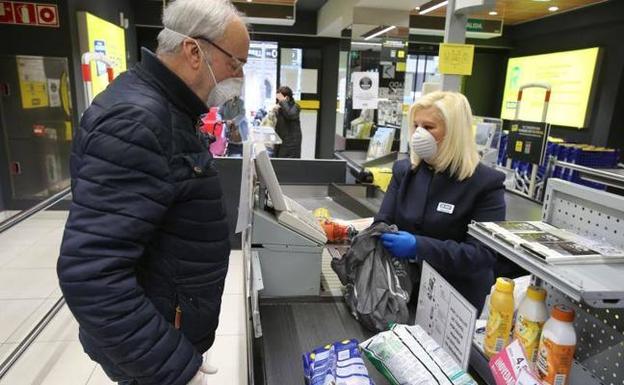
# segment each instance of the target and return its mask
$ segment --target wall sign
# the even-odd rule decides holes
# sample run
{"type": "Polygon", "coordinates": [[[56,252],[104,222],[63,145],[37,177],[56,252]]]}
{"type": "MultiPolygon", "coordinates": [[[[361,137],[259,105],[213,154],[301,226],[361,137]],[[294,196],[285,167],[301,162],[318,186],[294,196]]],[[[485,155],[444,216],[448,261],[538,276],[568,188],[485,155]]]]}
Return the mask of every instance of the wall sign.
{"type": "Polygon", "coordinates": [[[47,27],[54,27],[58,28],[60,26],[57,6],[54,4],[44,4],[24,2],[0,1],[0,24],[8,24],[47,27]]]}

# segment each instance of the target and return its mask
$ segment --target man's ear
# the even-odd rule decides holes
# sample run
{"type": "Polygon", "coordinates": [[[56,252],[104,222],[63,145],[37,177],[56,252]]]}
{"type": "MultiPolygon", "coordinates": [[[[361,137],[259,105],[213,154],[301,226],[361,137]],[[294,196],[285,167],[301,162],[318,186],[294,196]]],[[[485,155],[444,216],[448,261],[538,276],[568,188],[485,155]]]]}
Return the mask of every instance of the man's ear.
{"type": "Polygon", "coordinates": [[[189,65],[192,69],[196,70],[200,68],[202,60],[202,53],[199,48],[197,43],[190,39],[185,39],[181,45],[181,49],[186,60],[189,65]]]}

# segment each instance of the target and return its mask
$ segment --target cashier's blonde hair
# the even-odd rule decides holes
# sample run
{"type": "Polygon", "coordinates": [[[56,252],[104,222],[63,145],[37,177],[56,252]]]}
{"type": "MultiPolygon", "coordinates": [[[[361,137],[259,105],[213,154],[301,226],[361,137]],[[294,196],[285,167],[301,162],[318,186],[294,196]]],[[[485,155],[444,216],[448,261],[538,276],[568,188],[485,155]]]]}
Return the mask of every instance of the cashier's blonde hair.
{"type": "MultiPolygon", "coordinates": [[[[438,145],[438,152],[429,164],[437,171],[441,173],[448,170],[451,175],[461,181],[472,176],[479,162],[479,157],[472,129],[472,114],[470,104],[464,95],[456,92],[436,91],[422,97],[411,106],[409,114],[409,136],[410,140],[416,128],[414,122],[416,113],[426,109],[433,108],[438,117],[444,124],[446,128],[445,136],[438,145]]],[[[421,158],[413,152],[410,144],[410,157],[413,169],[420,164],[421,158]]]]}

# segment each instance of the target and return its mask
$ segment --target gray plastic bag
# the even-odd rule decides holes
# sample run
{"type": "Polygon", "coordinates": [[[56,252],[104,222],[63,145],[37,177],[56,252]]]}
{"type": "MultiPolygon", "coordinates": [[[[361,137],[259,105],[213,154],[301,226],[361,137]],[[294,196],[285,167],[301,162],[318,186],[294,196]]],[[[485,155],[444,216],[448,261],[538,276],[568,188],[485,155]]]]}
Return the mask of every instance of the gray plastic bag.
{"type": "Polygon", "coordinates": [[[340,260],[334,259],[331,264],[333,269],[346,289],[345,300],[355,318],[371,331],[386,331],[392,323],[404,324],[408,322],[409,315],[408,306],[412,285],[408,272],[408,262],[404,262],[394,259],[384,247],[379,239],[380,235],[385,232],[397,232],[396,226],[390,226],[384,223],[376,223],[367,229],[361,232],[353,239],[351,248],[340,260]]]}

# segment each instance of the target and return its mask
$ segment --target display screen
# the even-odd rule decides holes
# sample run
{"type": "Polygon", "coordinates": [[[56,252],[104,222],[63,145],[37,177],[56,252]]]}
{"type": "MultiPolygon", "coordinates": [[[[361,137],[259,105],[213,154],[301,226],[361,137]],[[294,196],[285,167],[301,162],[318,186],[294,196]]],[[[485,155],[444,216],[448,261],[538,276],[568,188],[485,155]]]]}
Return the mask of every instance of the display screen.
{"type": "MultiPolygon", "coordinates": [[[[127,70],[126,62],[125,30],[114,24],[86,12],[78,12],[79,35],[81,52],[97,52],[105,54],[113,63],[113,72],[115,77],[127,70]]],[[[106,71],[106,67],[104,63],[92,61],[91,66],[92,88],[94,96],[98,94],[108,86],[108,79],[106,71]]]]}
{"type": "MultiPolygon", "coordinates": [[[[515,119],[518,91],[520,86],[530,83],[548,83],[552,88],[549,108],[547,113],[546,122],[556,125],[582,128],[586,126],[588,109],[599,51],[599,48],[585,49],[522,57],[510,58],[508,62],[504,95],[501,111],[501,118],[511,120],[515,119]]],[[[546,90],[538,88],[529,88],[524,90],[520,110],[519,119],[527,121],[541,121],[546,90]]]]}

